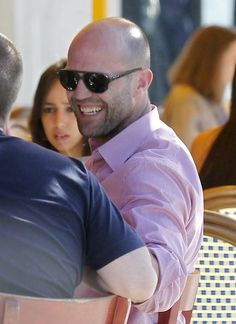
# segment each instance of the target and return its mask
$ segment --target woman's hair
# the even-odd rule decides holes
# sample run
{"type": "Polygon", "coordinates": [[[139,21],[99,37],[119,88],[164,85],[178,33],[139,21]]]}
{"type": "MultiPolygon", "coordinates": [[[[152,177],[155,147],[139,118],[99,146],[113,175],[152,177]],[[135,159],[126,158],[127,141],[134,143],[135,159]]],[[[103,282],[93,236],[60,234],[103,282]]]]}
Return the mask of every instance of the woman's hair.
{"type": "Polygon", "coordinates": [[[236,169],[235,165],[236,157],[236,144],[235,146],[236,138],[236,69],[235,71],[232,86],[232,94],[229,119],[216,139],[212,146],[200,171],[199,174],[203,189],[223,185],[231,185],[236,184],[236,169]]]}
{"type": "MultiPolygon", "coordinates": [[[[51,144],[48,140],[44,130],[41,118],[42,116],[42,109],[45,99],[49,92],[51,88],[58,79],[58,74],[57,74],[59,70],[65,68],[67,62],[66,59],[61,59],[61,60],[50,66],[44,71],[40,78],[34,97],[31,115],[29,119],[29,127],[31,134],[32,138],[32,142],[36,143],[44,147],[57,151],[51,144]]],[[[83,137],[83,148],[82,155],[84,156],[90,154],[90,151],[87,139],[83,137]]]]}
{"type": "Polygon", "coordinates": [[[226,51],[233,41],[236,41],[236,31],[227,27],[217,26],[210,26],[206,27],[201,27],[190,37],[185,46],[168,72],[168,76],[170,84],[188,84],[205,97],[214,102],[220,103],[224,89],[219,84],[216,80],[220,80],[218,73],[219,69],[220,61],[224,52],[226,51]]]}

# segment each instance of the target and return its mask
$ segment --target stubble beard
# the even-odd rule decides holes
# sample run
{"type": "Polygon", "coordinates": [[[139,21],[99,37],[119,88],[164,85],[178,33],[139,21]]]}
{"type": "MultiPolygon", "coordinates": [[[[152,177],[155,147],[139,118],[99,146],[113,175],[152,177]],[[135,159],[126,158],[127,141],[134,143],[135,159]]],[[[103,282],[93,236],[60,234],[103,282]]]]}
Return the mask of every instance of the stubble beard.
{"type": "Polygon", "coordinates": [[[78,115],[76,115],[78,127],[80,132],[85,136],[89,138],[103,138],[107,136],[111,132],[112,132],[119,122],[119,113],[118,109],[116,112],[117,107],[108,106],[103,108],[103,112],[104,110],[105,112],[103,120],[100,120],[97,124],[86,122],[81,121],[78,115]]]}
{"type": "Polygon", "coordinates": [[[130,92],[126,91],[118,94],[113,98],[112,103],[109,104],[103,101],[102,100],[103,106],[103,110],[102,114],[105,110],[103,121],[101,119],[98,124],[94,125],[94,123],[88,123],[90,122],[85,123],[80,120],[80,112],[78,112],[79,108],[76,103],[72,103],[72,107],[76,117],[79,130],[81,134],[89,138],[111,138],[122,130],[125,126],[126,118],[131,107],[131,103],[130,92]]]}

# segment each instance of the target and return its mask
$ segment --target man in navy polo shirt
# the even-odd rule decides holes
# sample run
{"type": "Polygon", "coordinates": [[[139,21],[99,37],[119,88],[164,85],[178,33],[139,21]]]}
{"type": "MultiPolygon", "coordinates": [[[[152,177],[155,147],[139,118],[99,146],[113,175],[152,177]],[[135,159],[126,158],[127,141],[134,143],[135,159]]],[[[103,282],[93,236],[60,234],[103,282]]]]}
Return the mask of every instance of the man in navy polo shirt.
{"type": "Polygon", "coordinates": [[[0,185],[0,292],[12,293],[25,295],[58,298],[72,297],[75,288],[81,280],[84,273],[87,280],[100,290],[131,298],[135,302],[141,302],[147,299],[153,294],[157,281],[149,253],[141,240],[134,231],[123,219],[116,208],[110,201],[96,180],[85,168],[82,163],[18,138],[6,135],[6,121],[11,107],[17,95],[21,83],[22,71],[22,62],[19,54],[12,43],[0,33],[0,185]]]}

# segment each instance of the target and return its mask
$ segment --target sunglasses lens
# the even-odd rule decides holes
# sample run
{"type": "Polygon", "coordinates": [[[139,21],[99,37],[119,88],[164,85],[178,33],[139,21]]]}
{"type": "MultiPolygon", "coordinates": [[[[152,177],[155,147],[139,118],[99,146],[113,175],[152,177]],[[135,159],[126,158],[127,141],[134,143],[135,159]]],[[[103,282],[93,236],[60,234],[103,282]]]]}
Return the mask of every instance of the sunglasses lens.
{"type": "Polygon", "coordinates": [[[59,78],[62,85],[67,91],[72,91],[76,89],[78,82],[77,77],[75,72],[66,70],[62,70],[60,71],[59,72],[59,78]]]}
{"type": "Polygon", "coordinates": [[[84,81],[87,88],[91,91],[97,93],[101,93],[105,92],[108,88],[109,81],[110,81],[108,76],[105,75],[100,73],[85,73],[84,76],[84,81]]]}
{"type": "Polygon", "coordinates": [[[100,73],[81,72],[69,70],[60,70],[58,74],[59,74],[59,79],[63,87],[68,91],[73,91],[75,90],[80,79],[82,78],[86,87],[91,91],[95,93],[101,93],[105,92],[108,88],[108,85],[110,81],[109,77],[107,75],[100,73]],[[79,73],[81,73],[81,77],[79,73]]]}

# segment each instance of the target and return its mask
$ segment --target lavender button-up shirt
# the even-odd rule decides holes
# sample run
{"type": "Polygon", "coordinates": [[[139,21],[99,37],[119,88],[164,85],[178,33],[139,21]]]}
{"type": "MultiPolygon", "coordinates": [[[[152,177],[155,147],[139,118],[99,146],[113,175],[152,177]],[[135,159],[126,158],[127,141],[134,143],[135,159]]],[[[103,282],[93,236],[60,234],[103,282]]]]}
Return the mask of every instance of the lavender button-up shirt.
{"type": "Polygon", "coordinates": [[[203,204],[202,189],[194,163],[188,150],[171,129],[164,124],[159,118],[157,109],[155,106],[152,111],[136,121],[103,145],[99,144],[94,140],[91,141],[92,155],[85,165],[95,174],[111,198],[118,207],[126,221],[133,226],[143,239],[150,251],[157,259],[160,271],[158,284],[155,293],[152,298],[141,304],[132,306],[131,313],[128,324],[146,324],[157,323],[158,319],[157,312],[167,310],[179,298],[184,286],[187,274],[193,271],[201,244],[203,221],[203,204]]]}

